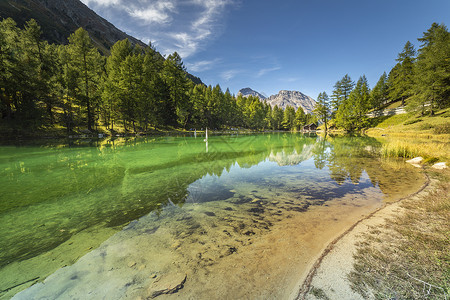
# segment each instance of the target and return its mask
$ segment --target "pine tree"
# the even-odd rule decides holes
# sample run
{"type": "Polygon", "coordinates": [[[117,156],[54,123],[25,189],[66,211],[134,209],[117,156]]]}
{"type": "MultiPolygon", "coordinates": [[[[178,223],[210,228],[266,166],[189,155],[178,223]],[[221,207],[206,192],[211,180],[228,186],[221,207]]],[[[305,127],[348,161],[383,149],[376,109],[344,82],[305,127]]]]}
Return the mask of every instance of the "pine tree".
{"type": "Polygon", "coordinates": [[[78,76],[77,77],[79,81],[77,87],[82,93],[78,94],[80,102],[85,106],[87,113],[87,127],[89,131],[93,131],[94,121],[94,109],[98,84],[102,70],[103,60],[98,51],[93,44],[87,31],[82,28],[78,28],[69,38],[68,50],[71,59],[69,63],[78,76]]]}
{"type": "Polygon", "coordinates": [[[370,103],[372,108],[376,109],[381,107],[386,100],[387,102],[388,92],[388,78],[386,74],[386,72],[384,72],[380,77],[380,78],[375,86],[372,90],[370,96],[370,103]]]}
{"type": "Polygon", "coordinates": [[[191,112],[190,107],[189,100],[187,96],[189,91],[188,80],[186,77],[186,71],[181,58],[177,52],[175,52],[168,56],[164,63],[163,73],[163,77],[170,91],[170,99],[175,110],[177,118],[177,123],[184,128],[186,127],[191,112]]]}
{"type": "Polygon", "coordinates": [[[295,127],[295,117],[296,113],[294,108],[290,106],[287,106],[284,111],[283,120],[282,125],[285,130],[293,130],[295,127]]]}
{"type": "Polygon", "coordinates": [[[282,125],[284,114],[283,110],[276,105],[273,107],[272,114],[272,118],[273,122],[272,127],[273,130],[278,130],[282,129],[282,125]]]}
{"type": "Polygon", "coordinates": [[[413,45],[408,41],[405,45],[402,51],[398,55],[396,61],[399,63],[395,66],[395,70],[391,79],[390,89],[389,94],[391,100],[396,100],[401,99],[403,105],[406,98],[410,97],[413,93],[414,79],[414,65],[416,52],[413,45]]]}
{"type": "Polygon", "coordinates": [[[320,92],[317,98],[317,102],[314,108],[314,113],[320,121],[324,124],[325,130],[326,133],[327,129],[327,124],[329,117],[329,100],[328,96],[325,91],[321,93],[320,92]]]}
{"type": "Polygon", "coordinates": [[[355,87],[350,94],[347,100],[342,103],[339,108],[336,114],[336,124],[341,127],[348,131],[359,130],[368,125],[368,118],[366,114],[369,108],[370,95],[370,91],[367,80],[365,76],[361,76],[358,81],[355,87]]]}
{"type": "Polygon", "coordinates": [[[336,112],[341,104],[347,100],[355,84],[353,82],[348,74],[346,74],[341,80],[337,81],[334,87],[331,98],[331,107],[334,113],[335,112],[336,112]]]}
{"type": "Polygon", "coordinates": [[[415,78],[416,88],[415,87],[416,95],[410,106],[422,109],[423,113],[427,104],[430,111],[430,115],[433,115],[436,107],[444,107],[449,105],[450,87],[450,34],[445,25],[441,24],[433,23],[431,27],[424,33],[423,37],[418,39],[422,44],[419,53],[416,65],[416,74],[415,78]]]}
{"type": "Polygon", "coordinates": [[[295,116],[295,121],[294,121],[296,129],[299,130],[301,130],[304,125],[306,125],[306,115],[302,107],[300,106],[297,110],[295,116]]]}

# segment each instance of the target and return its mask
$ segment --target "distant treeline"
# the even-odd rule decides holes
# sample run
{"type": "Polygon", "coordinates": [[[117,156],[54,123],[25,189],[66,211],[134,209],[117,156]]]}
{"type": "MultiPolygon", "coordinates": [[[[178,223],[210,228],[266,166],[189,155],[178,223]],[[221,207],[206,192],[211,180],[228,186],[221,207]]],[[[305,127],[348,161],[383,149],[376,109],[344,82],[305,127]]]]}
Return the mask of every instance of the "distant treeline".
{"type": "Polygon", "coordinates": [[[450,106],[450,35],[445,25],[434,23],[418,40],[422,44],[417,52],[413,45],[408,41],[396,59],[397,63],[388,74],[383,73],[374,88],[370,90],[367,80],[363,74],[355,84],[347,74],[334,85],[334,89],[331,96],[331,102],[325,92],[319,94],[315,113],[322,122],[349,131],[359,130],[370,125],[367,112],[373,109],[377,110],[389,103],[401,100],[408,110],[433,115],[436,109],[450,106]]]}
{"type": "Polygon", "coordinates": [[[117,130],[137,132],[163,127],[184,128],[216,128],[243,127],[258,130],[264,129],[287,130],[297,129],[307,123],[314,121],[314,116],[305,114],[301,108],[296,111],[292,108],[284,110],[277,107],[273,108],[255,97],[232,96],[229,91],[223,92],[218,84],[214,87],[194,84],[188,77],[181,58],[176,52],[164,58],[150,46],[145,48],[133,45],[127,40],[118,41],[110,50],[110,55],[106,57],[101,55],[92,42],[87,31],[81,28],[76,31],[69,37],[67,46],[50,44],[41,38],[41,29],[35,20],[28,21],[23,29],[18,28],[12,19],[4,19],[0,24],[0,105],[1,127],[19,130],[46,128],[65,128],[68,133],[80,131],[117,130]]]}

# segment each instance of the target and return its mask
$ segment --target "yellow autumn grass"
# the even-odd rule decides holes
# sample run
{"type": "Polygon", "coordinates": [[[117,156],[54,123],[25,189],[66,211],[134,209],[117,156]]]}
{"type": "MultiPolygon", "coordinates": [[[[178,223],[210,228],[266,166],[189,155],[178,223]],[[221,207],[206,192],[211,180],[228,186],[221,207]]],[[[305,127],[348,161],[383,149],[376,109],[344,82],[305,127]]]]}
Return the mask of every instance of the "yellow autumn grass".
{"type": "Polygon", "coordinates": [[[412,158],[420,156],[430,160],[446,160],[450,158],[450,135],[441,135],[437,137],[432,137],[428,136],[427,138],[419,137],[410,138],[391,137],[382,139],[382,143],[383,143],[381,151],[382,156],[387,157],[395,157],[412,158]]]}

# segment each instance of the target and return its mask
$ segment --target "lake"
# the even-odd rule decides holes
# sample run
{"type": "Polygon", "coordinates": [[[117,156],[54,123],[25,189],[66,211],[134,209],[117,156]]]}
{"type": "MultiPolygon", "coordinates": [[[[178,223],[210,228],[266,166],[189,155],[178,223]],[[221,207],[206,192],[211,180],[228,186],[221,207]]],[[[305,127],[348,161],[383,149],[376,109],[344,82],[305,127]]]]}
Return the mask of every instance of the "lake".
{"type": "Polygon", "coordinates": [[[184,298],[211,299],[251,298],[255,299],[288,298],[294,295],[306,273],[326,245],[358,220],[374,211],[385,203],[395,201],[419,189],[425,183],[421,171],[401,161],[384,159],[379,157],[380,141],[366,137],[323,137],[286,133],[272,133],[253,135],[211,135],[206,143],[203,136],[175,136],[120,139],[32,142],[0,146],[0,297],[20,299],[103,299],[146,298],[159,291],[161,286],[185,284],[175,295],[159,295],[158,299],[184,298]]]}

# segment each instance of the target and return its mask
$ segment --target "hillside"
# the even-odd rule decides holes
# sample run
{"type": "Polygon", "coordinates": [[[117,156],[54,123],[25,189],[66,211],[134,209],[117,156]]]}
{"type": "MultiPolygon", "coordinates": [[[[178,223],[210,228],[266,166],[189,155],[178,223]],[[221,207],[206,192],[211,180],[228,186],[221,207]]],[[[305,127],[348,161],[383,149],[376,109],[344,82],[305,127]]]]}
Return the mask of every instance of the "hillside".
{"type": "Polygon", "coordinates": [[[67,0],[63,1],[55,0],[7,0],[0,2],[0,17],[1,19],[10,17],[14,19],[19,27],[23,27],[26,21],[32,18],[36,20],[41,27],[43,34],[43,38],[51,43],[62,44],[66,44],[70,34],[80,27],[82,27],[89,32],[92,39],[96,45],[103,53],[107,53],[109,48],[117,41],[128,38],[134,44],[138,44],[145,47],[144,43],[118,29],[112,24],[98,15],[84,4],[78,0],[67,0]]]}
{"type": "MultiPolygon", "coordinates": [[[[0,20],[5,18],[12,17],[19,27],[23,27],[26,22],[32,18],[36,20],[40,26],[43,33],[41,37],[50,43],[61,44],[67,44],[68,38],[75,30],[81,27],[88,31],[92,40],[98,49],[104,54],[108,54],[110,49],[118,40],[129,39],[132,44],[136,44],[144,47],[148,47],[145,43],[125,33],[103,18],[98,15],[79,0],[67,0],[63,1],[53,0],[6,0],[0,1],[0,20]]],[[[201,79],[191,74],[187,73],[187,77],[196,84],[203,84],[201,79]]]]}

